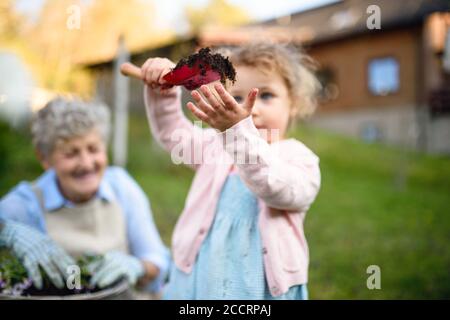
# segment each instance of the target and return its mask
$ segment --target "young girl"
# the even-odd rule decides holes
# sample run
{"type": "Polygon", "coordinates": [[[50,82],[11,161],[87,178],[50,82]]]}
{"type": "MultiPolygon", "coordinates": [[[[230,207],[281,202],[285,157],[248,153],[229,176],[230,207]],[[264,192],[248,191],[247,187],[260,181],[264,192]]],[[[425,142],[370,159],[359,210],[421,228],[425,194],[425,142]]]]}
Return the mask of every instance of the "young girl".
{"type": "Polygon", "coordinates": [[[175,66],[168,59],[156,58],[147,60],[141,69],[145,84],[145,104],[153,136],[173,155],[181,150],[184,161],[197,170],[184,209],[175,227],[172,244],[174,262],[164,296],[168,299],[307,299],[308,248],[303,229],[303,220],[320,187],[319,158],[298,140],[284,138],[289,124],[296,116],[304,117],[312,113],[315,107],[315,97],[319,84],[307,65],[309,58],[284,46],[272,44],[251,44],[232,51],[229,57],[236,69],[237,77],[235,84],[227,90],[218,82],[213,86],[204,86],[191,92],[194,103],[189,102],[186,107],[199,119],[213,128],[203,130],[192,124],[183,114],[181,107],[181,93],[179,88],[161,89],[165,81],[161,78],[175,66]],[[224,159],[229,161],[210,161],[215,159],[224,159]]]}

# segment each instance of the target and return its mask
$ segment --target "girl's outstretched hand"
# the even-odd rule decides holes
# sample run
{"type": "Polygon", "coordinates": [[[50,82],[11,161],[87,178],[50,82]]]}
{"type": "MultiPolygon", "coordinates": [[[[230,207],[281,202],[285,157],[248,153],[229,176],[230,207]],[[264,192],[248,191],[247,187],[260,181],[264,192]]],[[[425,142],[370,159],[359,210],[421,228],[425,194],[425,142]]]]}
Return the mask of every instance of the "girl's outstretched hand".
{"type": "Polygon", "coordinates": [[[199,89],[202,95],[196,90],[192,91],[191,95],[195,101],[195,104],[191,102],[187,103],[187,108],[199,119],[205,122],[212,127],[220,131],[224,131],[251,115],[252,109],[255,103],[258,92],[256,88],[251,90],[246,99],[242,104],[237,103],[235,99],[227,92],[221,83],[215,83],[213,87],[215,90],[206,85],[201,86],[199,89]]]}

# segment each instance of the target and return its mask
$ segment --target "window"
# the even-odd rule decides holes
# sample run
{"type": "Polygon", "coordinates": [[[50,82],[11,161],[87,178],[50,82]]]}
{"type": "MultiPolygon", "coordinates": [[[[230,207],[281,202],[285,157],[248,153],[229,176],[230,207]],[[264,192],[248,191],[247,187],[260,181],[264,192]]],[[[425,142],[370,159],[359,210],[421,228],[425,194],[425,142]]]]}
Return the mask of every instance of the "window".
{"type": "Polygon", "coordinates": [[[321,85],[321,89],[319,93],[319,99],[322,103],[334,100],[339,96],[339,90],[336,84],[335,75],[334,71],[330,67],[326,67],[317,71],[316,75],[321,85]]]}
{"type": "Polygon", "coordinates": [[[429,99],[428,103],[430,108],[432,118],[443,115],[450,114],[450,89],[445,84],[440,88],[430,90],[429,95],[429,99]]]}
{"type": "Polygon", "coordinates": [[[399,89],[399,63],[395,58],[391,57],[384,58],[373,59],[369,62],[368,69],[368,84],[370,92],[375,95],[380,96],[384,96],[393,93],[397,92],[399,89]]]}

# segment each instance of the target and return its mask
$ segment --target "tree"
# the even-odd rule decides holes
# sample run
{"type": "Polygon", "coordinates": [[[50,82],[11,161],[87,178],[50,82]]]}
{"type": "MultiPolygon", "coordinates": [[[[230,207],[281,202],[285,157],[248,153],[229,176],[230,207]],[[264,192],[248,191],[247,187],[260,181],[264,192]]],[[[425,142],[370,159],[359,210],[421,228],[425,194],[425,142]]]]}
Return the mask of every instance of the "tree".
{"type": "Polygon", "coordinates": [[[21,19],[14,9],[14,2],[11,0],[3,0],[0,4],[0,39],[3,43],[16,37],[17,37],[20,32],[20,27],[22,23],[21,19]]]}
{"type": "Polygon", "coordinates": [[[36,21],[29,24],[25,35],[35,51],[39,53],[41,60],[41,64],[37,73],[40,80],[40,84],[45,88],[59,92],[76,92],[82,95],[89,95],[90,91],[91,83],[88,75],[74,66],[74,63],[79,47],[78,47],[83,35],[81,29],[73,29],[68,27],[68,20],[70,16],[69,8],[73,6],[80,8],[82,16],[85,12],[85,3],[81,0],[47,0],[43,5],[36,21]]]}
{"type": "Polygon", "coordinates": [[[131,0],[127,1],[107,0],[46,0],[37,19],[27,30],[26,36],[35,51],[39,53],[42,59],[39,74],[44,87],[58,91],[68,91],[88,96],[92,93],[93,86],[92,77],[81,67],[87,63],[104,62],[113,59],[117,51],[118,40],[120,36],[124,37],[128,50],[132,51],[136,49],[168,38],[171,33],[158,30],[153,26],[155,11],[153,5],[153,0],[131,0]],[[79,11],[80,15],[79,28],[72,26],[74,16],[79,11]]]}
{"type": "Polygon", "coordinates": [[[128,50],[133,51],[163,42],[172,36],[173,32],[166,30],[158,30],[154,24],[156,12],[152,0],[130,0],[126,1],[108,0],[98,0],[92,2],[88,9],[85,23],[82,28],[85,31],[82,43],[82,53],[79,57],[79,61],[111,60],[117,51],[119,37],[123,37],[128,50]]]}
{"type": "Polygon", "coordinates": [[[191,33],[197,33],[201,28],[209,26],[234,26],[250,22],[250,17],[245,11],[238,7],[230,4],[225,0],[210,0],[207,6],[197,9],[191,6],[187,6],[186,13],[191,29],[191,33]]]}

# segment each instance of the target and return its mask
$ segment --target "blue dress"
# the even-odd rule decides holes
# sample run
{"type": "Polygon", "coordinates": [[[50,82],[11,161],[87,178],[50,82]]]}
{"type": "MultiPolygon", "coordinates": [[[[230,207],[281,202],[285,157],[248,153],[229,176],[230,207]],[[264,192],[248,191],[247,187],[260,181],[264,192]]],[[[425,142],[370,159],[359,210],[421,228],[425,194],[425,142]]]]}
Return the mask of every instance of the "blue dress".
{"type": "Polygon", "coordinates": [[[213,224],[202,245],[195,264],[191,273],[187,274],[181,271],[173,264],[170,274],[169,282],[164,291],[164,299],[185,299],[189,300],[202,299],[210,300],[223,299],[267,300],[276,299],[307,299],[307,290],[306,285],[299,285],[291,287],[287,293],[277,297],[271,296],[265,277],[261,243],[258,225],[258,200],[254,195],[245,185],[237,173],[230,173],[222,189],[213,224]]]}

